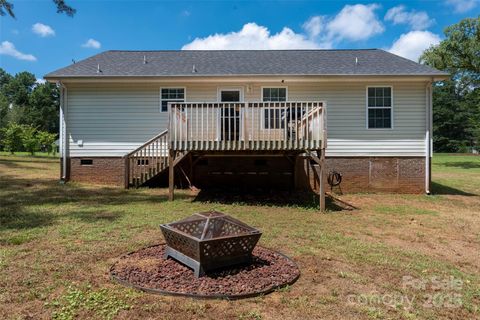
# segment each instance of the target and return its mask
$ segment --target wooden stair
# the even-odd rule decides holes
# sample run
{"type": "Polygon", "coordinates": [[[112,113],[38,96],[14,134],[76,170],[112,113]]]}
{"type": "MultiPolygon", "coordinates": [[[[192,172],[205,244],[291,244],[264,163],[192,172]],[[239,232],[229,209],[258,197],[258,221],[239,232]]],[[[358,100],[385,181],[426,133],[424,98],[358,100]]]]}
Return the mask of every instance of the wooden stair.
{"type": "Polygon", "coordinates": [[[159,174],[168,169],[169,161],[169,142],[168,130],[166,130],[144,143],[143,145],[126,155],[126,174],[125,185],[127,188],[132,187],[139,187],[159,174]]]}

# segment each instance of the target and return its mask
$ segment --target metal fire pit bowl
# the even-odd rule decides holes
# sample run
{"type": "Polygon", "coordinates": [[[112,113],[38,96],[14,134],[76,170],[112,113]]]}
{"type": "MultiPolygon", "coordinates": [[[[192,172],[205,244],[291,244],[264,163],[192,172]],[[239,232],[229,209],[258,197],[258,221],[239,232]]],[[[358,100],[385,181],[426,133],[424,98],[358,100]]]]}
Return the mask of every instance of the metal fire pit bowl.
{"type": "Polygon", "coordinates": [[[197,213],[185,219],[167,224],[162,224],[160,227],[167,244],[165,254],[165,258],[170,257],[190,267],[194,270],[196,277],[200,277],[210,270],[228,266],[250,262],[253,250],[261,236],[261,231],[249,226],[238,220],[219,212],[209,212],[197,213]]]}

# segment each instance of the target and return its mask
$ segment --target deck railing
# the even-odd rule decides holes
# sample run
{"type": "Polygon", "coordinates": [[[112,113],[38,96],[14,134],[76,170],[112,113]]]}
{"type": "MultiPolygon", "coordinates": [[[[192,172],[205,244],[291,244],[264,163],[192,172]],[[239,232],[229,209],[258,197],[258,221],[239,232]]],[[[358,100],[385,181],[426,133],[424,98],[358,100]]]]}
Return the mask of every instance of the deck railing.
{"type": "Polygon", "coordinates": [[[126,162],[125,166],[126,174],[126,187],[133,186],[138,187],[168,167],[169,144],[168,135],[168,130],[166,130],[148,141],[138,148],[131,152],[126,157],[126,162]]]}
{"type": "Polygon", "coordinates": [[[325,147],[326,137],[325,113],[326,109],[325,102],[317,101],[291,101],[287,102],[238,102],[206,103],[169,103],[170,127],[170,146],[175,150],[194,150],[217,151],[240,150],[317,150],[325,147]]]}

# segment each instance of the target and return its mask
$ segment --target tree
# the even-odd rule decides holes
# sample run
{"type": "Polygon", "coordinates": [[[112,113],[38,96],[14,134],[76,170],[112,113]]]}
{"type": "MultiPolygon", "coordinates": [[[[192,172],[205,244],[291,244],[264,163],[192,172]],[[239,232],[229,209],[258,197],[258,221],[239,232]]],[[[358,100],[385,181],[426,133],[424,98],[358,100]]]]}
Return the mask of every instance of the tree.
{"type": "Polygon", "coordinates": [[[58,129],[59,91],[55,84],[47,83],[40,84],[36,82],[36,76],[28,72],[20,72],[13,77],[4,70],[0,68],[0,129],[5,127],[9,123],[13,122],[22,125],[27,125],[35,127],[40,130],[52,133],[57,133],[58,129]]]}
{"type": "Polygon", "coordinates": [[[33,90],[36,84],[36,80],[35,76],[31,73],[25,71],[18,73],[1,87],[2,93],[8,98],[9,102],[19,106],[23,106],[29,103],[29,95],[33,90]]]}
{"type": "MultiPolygon", "coordinates": [[[[65,0],[53,0],[54,3],[57,9],[57,13],[64,13],[68,16],[73,17],[76,12],[76,10],[65,3],[65,0]]],[[[13,18],[15,18],[15,15],[13,10],[14,6],[11,1],[4,0],[0,0],[0,16],[4,16],[7,14],[13,18]]]]}
{"type": "Polygon", "coordinates": [[[37,140],[37,130],[36,128],[31,126],[30,126],[25,125],[21,126],[21,137],[23,146],[25,150],[29,152],[34,156],[35,152],[40,150],[40,143],[38,138],[37,140]]]}
{"type": "Polygon", "coordinates": [[[3,87],[10,82],[13,78],[10,74],[5,71],[4,69],[0,68],[0,92],[3,92],[3,87]]]}
{"type": "Polygon", "coordinates": [[[51,132],[58,132],[58,125],[59,121],[58,117],[59,107],[59,91],[56,85],[50,83],[38,84],[29,97],[29,103],[24,112],[24,117],[21,122],[27,124],[37,127],[40,130],[51,132]]]}
{"type": "Polygon", "coordinates": [[[480,141],[480,100],[479,96],[480,84],[480,17],[464,19],[457,24],[445,28],[445,39],[438,45],[427,49],[421,57],[420,61],[438,69],[449,72],[452,78],[434,86],[433,96],[434,136],[434,147],[436,151],[452,152],[465,151],[470,148],[478,148],[480,141]]]}
{"type": "Polygon", "coordinates": [[[41,151],[45,151],[49,154],[53,152],[55,155],[56,147],[54,145],[57,135],[55,134],[44,131],[38,131],[37,136],[38,141],[40,145],[41,151]]]}
{"type": "Polygon", "coordinates": [[[8,122],[9,108],[10,104],[8,101],[7,97],[0,92],[0,129],[5,127],[8,122]]]}
{"type": "Polygon", "coordinates": [[[2,141],[1,141],[5,151],[9,152],[13,154],[16,151],[20,151],[23,144],[22,141],[22,135],[23,129],[20,125],[13,123],[9,123],[6,127],[1,130],[2,136],[2,141]]]}

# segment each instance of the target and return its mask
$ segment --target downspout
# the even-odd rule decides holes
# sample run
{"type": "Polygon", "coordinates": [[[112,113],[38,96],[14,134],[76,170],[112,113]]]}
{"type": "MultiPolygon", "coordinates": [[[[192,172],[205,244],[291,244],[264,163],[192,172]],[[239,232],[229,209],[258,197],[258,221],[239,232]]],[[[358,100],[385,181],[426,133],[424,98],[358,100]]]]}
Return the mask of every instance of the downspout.
{"type": "Polygon", "coordinates": [[[66,86],[60,81],[58,83],[60,87],[60,140],[62,161],[62,165],[61,182],[64,183],[66,182],[68,178],[67,174],[68,174],[67,166],[68,148],[68,144],[69,140],[67,136],[67,125],[66,121],[67,115],[67,94],[68,94],[66,86]]]}
{"type": "Polygon", "coordinates": [[[427,82],[426,89],[426,122],[425,145],[425,191],[428,196],[431,192],[430,188],[431,184],[431,169],[432,145],[432,128],[433,124],[432,97],[432,89],[433,77],[431,81],[427,82]]]}

